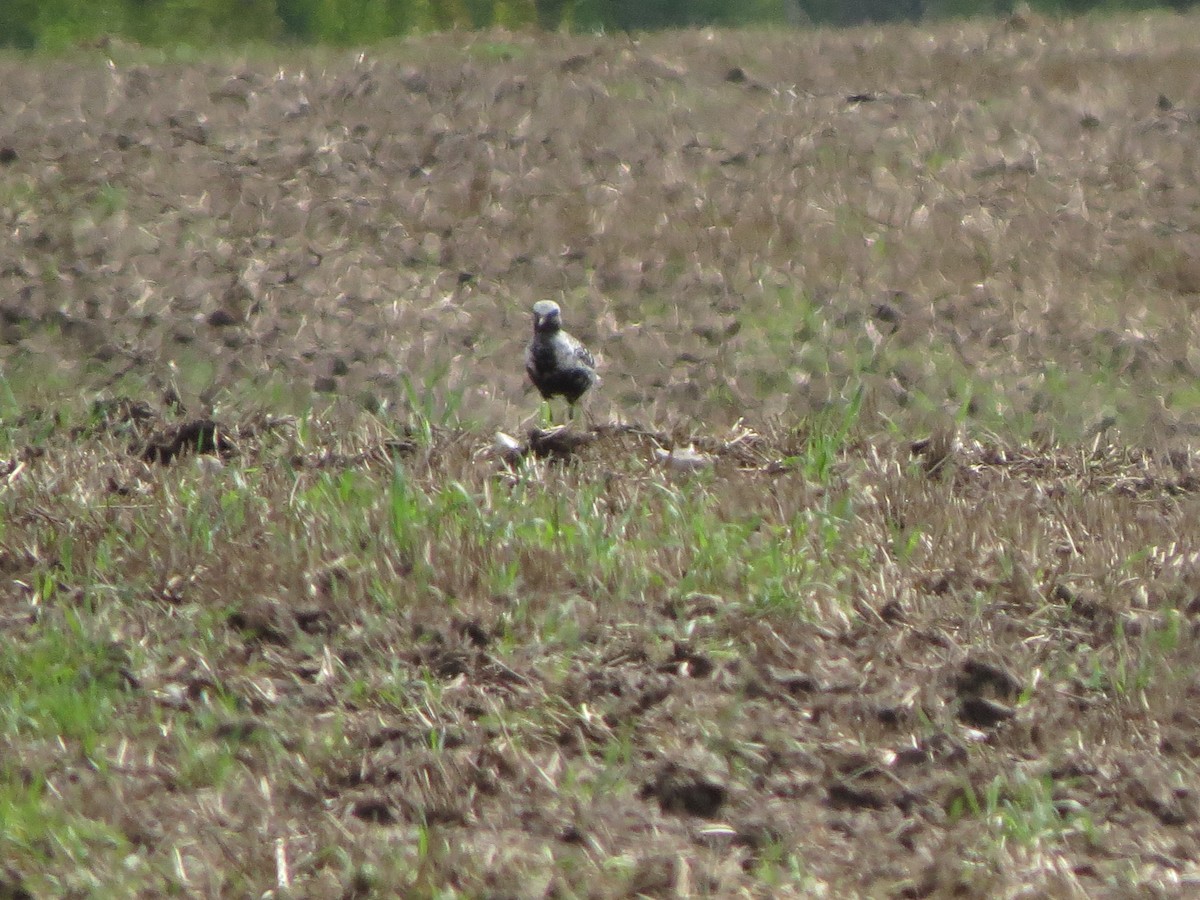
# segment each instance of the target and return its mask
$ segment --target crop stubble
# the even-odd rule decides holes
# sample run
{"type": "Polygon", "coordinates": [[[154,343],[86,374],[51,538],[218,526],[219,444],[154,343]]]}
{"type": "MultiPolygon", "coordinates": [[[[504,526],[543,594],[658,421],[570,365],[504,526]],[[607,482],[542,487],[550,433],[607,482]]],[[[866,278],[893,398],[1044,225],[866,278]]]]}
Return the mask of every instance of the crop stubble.
{"type": "Polygon", "coordinates": [[[643,38],[431,37],[364,54],[155,64],[133,47],[63,61],[4,59],[0,328],[11,416],[5,494],[3,627],[14,658],[28,663],[70,633],[66,670],[117,698],[96,733],[28,709],[3,738],[8,778],[80,829],[82,843],[26,842],[8,825],[9,882],[47,891],[103,884],[233,895],[286,887],[321,897],[395,891],[533,896],[844,891],[901,896],[1186,890],[1196,879],[1196,594],[1194,416],[1198,93],[1195,18],[1157,17],[1117,25],[1026,22],[765,35],[694,32],[643,38]],[[520,459],[494,452],[492,426],[516,432],[535,404],[519,365],[533,300],[562,299],[569,327],[606,358],[589,442],[520,459]],[[712,469],[683,473],[653,451],[692,442],[712,469]],[[841,442],[822,443],[852,392],[862,388],[864,411],[841,442]],[[276,415],[316,399],[321,412],[299,426],[276,415]],[[468,428],[437,420],[453,404],[468,428]],[[225,462],[196,468],[194,448],[225,462]]]}

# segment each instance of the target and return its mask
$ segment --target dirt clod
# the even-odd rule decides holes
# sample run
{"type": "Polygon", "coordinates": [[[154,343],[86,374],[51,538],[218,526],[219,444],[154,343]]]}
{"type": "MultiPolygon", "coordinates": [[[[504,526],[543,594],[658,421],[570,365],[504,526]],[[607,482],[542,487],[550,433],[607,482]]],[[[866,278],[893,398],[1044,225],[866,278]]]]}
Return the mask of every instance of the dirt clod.
{"type": "Polygon", "coordinates": [[[278,602],[265,599],[257,599],[247,603],[230,613],[228,620],[229,625],[255,640],[275,644],[287,644],[292,636],[292,624],[278,602]]]}
{"type": "Polygon", "coordinates": [[[828,803],[832,809],[868,809],[877,810],[885,808],[888,804],[887,798],[879,790],[848,781],[842,780],[831,783],[827,789],[828,803]]]}
{"type": "Polygon", "coordinates": [[[653,780],[645,785],[640,793],[641,797],[652,797],[658,800],[660,807],[666,812],[681,813],[710,819],[717,814],[727,799],[727,789],[721,784],[710,779],[695,771],[672,763],[663,764],[653,780]]]}
{"type": "Polygon", "coordinates": [[[676,643],[670,659],[659,668],[660,672],[674,674],[684,677],[700,679],[708,677],[714,671],[714,664],[707,656],[693,652],[684,645],[676,643]]]}
{"type": "Polygon", "coordinates": [[[562,460],[570,460],[584,447],[592,443],[595,437],[592,433],[578,430],[567,426],[560,426],[555,428],[547,429],[534,428],[529,432],[528,447],[535,457],[562,460]]]}
{"type": "Polygon", "coordinates": [[[1014,718],[1016,714],[1015,710],[1008,706],[980,696],[970,696],[962,701],[958,715],[963,722],[976,728],[989,729],[1014,718]]]}
{"type": "Polygon", "coordinates": [[[396,814],[391,804],[385,799],[377,797],[368,797],[357,800],[350,809],[352,815],[367,822],[378,825],[390,825],[396,821],[396,814]]]}
{"type": "Polygon", "coordinates": [[[216,422],[210,419],[197,419],[165,427],[152,436],[138,454],[144,460],[165,465],[188,453],[213,454],[224,457],[232,455],[236,449],[233,442],[216,422]]]}
{"type": "Polygon", "coordinates": [[[1012,699],[1020,695],[1023,689],[1023,684],[1015,675],[1001,665],[972,656],[964,662],[961,672],[956,682],[957,691],[961,695],[979,694],[990,691],[1003,698],[1012,699]]]}
{"type": "Polygon", "coordinates": [[[206,320],[209,325],[215,328],[221,328],[228,327],[239,324],[240,320],[234,313],[227,309],[223,308],[218,308],[209,314],[206,320]]]}

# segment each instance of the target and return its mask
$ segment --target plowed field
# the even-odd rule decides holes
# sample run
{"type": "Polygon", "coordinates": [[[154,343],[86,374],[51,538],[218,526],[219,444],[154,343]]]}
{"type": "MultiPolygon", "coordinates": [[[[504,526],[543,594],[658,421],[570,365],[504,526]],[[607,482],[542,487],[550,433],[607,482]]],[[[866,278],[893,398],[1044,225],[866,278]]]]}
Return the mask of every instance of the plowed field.
{"type": "Polygon", "coordinates": [[[1068,24],[1033,19],[840,31],[584,36],[499,34],[430,36],[353,53],[307,50],[167,55],[114,42],[59,58],[0,56],[0,894],[7,896],[590,897],[659,896],[1189,896],[1200,890],[1200,652],[1200,462],[1190,445],[1200,424],[1200,17],[1161,16],[1068,24]],[[548,429],[522,368],[531,304],[547,297],[600,360],[602,378],[569,428],[548,429]]]}

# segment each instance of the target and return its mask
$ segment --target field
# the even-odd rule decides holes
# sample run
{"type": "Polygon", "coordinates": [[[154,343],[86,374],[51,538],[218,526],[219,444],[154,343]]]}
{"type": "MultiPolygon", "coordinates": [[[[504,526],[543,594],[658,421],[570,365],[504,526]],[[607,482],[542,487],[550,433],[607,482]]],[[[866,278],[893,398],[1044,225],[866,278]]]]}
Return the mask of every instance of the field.
{"type": "Polygon", "coordinates": [[[1200,17],[1162,16],[1060,23],[1030,17],[910,28],[580,37],[499,33],[422,37],[354,53],[313,50],[165,54],[113,41],[58,57],[0,57],[0,872],[2,897],[1189,896],[1200,890],[1200,502],[1200,348],[1200,17]],[[568,326],[602,357],[602,380],[571,427],[551,431],[521,367],[533,301],[559,300],[568,326]]]}

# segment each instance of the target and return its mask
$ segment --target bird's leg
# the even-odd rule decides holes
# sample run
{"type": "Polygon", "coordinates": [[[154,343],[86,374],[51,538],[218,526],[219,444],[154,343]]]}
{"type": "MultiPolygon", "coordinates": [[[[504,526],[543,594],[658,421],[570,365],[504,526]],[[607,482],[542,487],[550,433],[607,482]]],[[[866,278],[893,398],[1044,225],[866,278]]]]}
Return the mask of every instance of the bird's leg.
{"type": "Polygon", "coordinates": [[[582,407],[580,403],[576,402],[570,406],[570,418],[573,425],[581,416],[588,431],[595,431],[595,422],[594,418],[589,410],[582,407]]]}
{"type": "Polygon", "coordinates": [[[541,411],[541,424],[544,430],[553,427],[553,407],[550,399],[545,399],[542,404],[541,411]]]}

